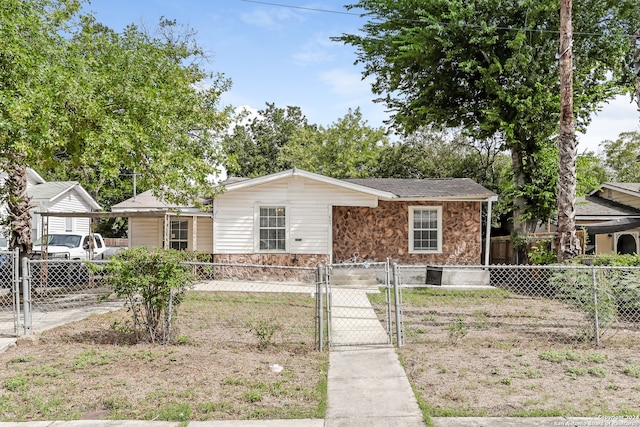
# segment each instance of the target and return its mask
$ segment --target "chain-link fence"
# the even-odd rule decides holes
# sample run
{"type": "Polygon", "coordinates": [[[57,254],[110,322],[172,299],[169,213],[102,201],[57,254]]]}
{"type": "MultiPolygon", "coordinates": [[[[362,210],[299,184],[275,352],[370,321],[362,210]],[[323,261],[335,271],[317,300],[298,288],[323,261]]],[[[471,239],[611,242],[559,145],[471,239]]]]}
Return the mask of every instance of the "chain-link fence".
{"type": "Polygon", "coordinates": [[[367,262],[334,264],[329,267],[327,280],[328,341],[330,346],[381,345],[391,344],[393,323],[392,318],[391,295],[392,290],[390,266],[388,262],[371,263],[367,262]],[[377,311],[373,309],[370,299],[370,294],[379,294],[382,309],[377,311]]]}
{"type": "Polygon", "coordinates": [[[488,345],[508,346],[512,344],[537,346],[550,344],[571,345],[628,345],[640,343],[640,268],[628,267],[562,266],[492,266],[399,266],[400,279],[403,289],[403,306],[406,342],[455,342],[461,340],[481,341],[488,345]]]}
{"type": "Polygon", "coordinates": [[[18,281],[19,277],[18,260],[18,251],[0,251],[0,336],[13,336],[17,335],[21,327],[20,311],[20,299],[18,281]]]}

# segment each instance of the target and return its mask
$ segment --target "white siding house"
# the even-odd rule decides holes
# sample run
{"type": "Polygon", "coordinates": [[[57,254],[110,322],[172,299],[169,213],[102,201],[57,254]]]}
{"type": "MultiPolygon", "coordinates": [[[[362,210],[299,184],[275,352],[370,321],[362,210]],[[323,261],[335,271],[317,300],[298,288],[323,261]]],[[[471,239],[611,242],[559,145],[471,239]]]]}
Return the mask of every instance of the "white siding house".
{"type": "MultiPolygon", "coordinates": [[[[43,228],[47,228],[48,233],[77,232],[88,232],[90,227],[90,218],[84,218],[46,217],[43,222],[43,217],[40,213],[48,212],[69,213],[86,213],[100,210],[100,206],[77,181],[61,181],[47,182],[32,169],[27,169],[27,193],[31,198],[33,206],[31,210],[32,226],[32,238],[37,240],[43,233],[43,228]]],[[[6,206],[0,204],[0,215],[6,215],[6,206]]],[[[3,173],[0,177],[3,181],[7,174],[3,173]]]]}
{"type": "Polygon", "coordinates": [[[356,190],[348,183],[298,170],[294,170],[272,175],[263,181],[259,179],[240,181],[227,185],[225,191],[214,199],[215,226],[214,231],[214,254],[250,254],[270,251],[260,247],[260,207],[283,207],[284,211],[285,252],[292,254],[320,254],[330,256],[332,249],[332,205],[376,207],[380,196],[392,197],[387,193],[370,189],[365,192],[360,189],[356,190]]]}

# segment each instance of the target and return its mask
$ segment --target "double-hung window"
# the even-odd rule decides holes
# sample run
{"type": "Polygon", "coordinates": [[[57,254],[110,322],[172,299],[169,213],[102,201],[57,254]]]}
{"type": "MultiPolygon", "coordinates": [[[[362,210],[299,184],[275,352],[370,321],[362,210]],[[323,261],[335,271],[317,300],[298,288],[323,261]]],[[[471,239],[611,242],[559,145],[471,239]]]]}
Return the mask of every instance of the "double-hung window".
{"type": "Polygon", "coordinates": [[[411,206],[409,212],[409,252],[414,253],[438,253],[442,251],[442,207],[416,206],[411,206]]]}
{"type": "Polygon", "coordinates": [[[182,221],[172,220],[170,224],[170,237],[169,241],[171,249],[184,250],[188,249],[188,221],[182,221]]]}
{"type": "Polygon", "coordinates": [[[261,206],[259,209],[259,251],[280,251],[284,252],[286,249],[287,232],[286,221],[286,208],[283,206],[261,206]]]}

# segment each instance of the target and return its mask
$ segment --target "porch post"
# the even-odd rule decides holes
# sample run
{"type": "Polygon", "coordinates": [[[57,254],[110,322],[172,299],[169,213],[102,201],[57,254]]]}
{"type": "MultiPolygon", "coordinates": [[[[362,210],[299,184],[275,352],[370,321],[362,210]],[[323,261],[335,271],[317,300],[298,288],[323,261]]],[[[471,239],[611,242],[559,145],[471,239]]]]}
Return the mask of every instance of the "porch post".
{"type": "Polygon", "coordinates": [[[198,224],[197,226],[198,220],[198,218],[195,214],[192,218],[192,242],[193,246],[192,250],[195,251],[199,250],[198,249],[197,234],[197,230],[198,224]]]}
{"type": "Polygon", "coordinates": [[[170,249],[170,233],[171,231],[170,226],[169,215],[165,214],[163,218],[164,237],[163,242],[163,247],[165,250],[170,249]]]}
{"type": "Polygon", "coordinates": [[[486,220],[485,243],[485,266],[488,266],[490,262],[490,249],[491,227],[492,207],[492,203],[497,200],[497,196],[493,196],[487,200],[487,215],[486,220]]]}

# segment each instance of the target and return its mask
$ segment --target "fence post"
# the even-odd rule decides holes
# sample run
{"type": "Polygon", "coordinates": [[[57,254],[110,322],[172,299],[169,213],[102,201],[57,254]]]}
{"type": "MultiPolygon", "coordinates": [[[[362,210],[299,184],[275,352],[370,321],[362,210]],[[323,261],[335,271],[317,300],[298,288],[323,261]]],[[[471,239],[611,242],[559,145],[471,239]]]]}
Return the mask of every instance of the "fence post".
{"type": "Polygon", "coordinates": [[[592,276],[593,292],[594,314],[594,328],[595,342],[596,346],[600,346],[600,341],[599,334],[600,336],[599,328],[598,305],[598,297],[597,293],[598,289],[596,277],[596,271],[595,266],[592,266],[592,276]]]}
{"type": "Polygon", "coordinates": [[[396,341],[398,349],[404,345],[403,341],[401,323],[401,303],[399,299],[399,291],[398,287],[399,277],[397,263],[394,262],[393,266],[394,286],[394,296],[395,310],[396,330],[396,334],[397,338],[396,341]]]}
{"type": "Polygon", "coordinates": [[[323,320],[323,300],[322,295],[323,291],[322,287],[323,279],[323,268],[320,264],[317,268],[316,287],[316,303],[317,305],[316,326],[318,333],[318,344],[317,348],[321,353],[323,350],[323,339],[324,341],[323,332],[324,325],[323,320]]]}
{"type": "Polygon", "coordinates": [[[326,296],[327,318],[327,338],[328,344],[330,347],[332,342],[331,325],[332,320],[331,317],[331,304],[330,281],[330,276],[331,266],[327,265],[325,269],[325,288],[326,296]]]}
{"type": "Polygon", "coordinates": [[[385,266],[385,289],[386,311],[386,327],[387,335],[389,340],[389,344],[393,344],[393,333],[391,313],[391,278],[390,265],[389,258],[387,258],[385,266]]]}
{"type": "Polygon", "coordinates": [[[13,252],[11,262],[12,272],[13,276],[12,283],[12,293],[14,300],[14,316],[15,320],[14,325],[14,333],[19,336],[21,328],[20,313],[20,274],[19,276],[20,266],[19,249],[15,248],[13,252]]]}
{"type": "Polygon", "coordinates": [[[24,335],[30,335],[32,331],[31,303],[31,285],[30,276],[29,261],[26,257],[21,259],[22,274],[23,298],[24,310],[23,308],[24,316],[24,335]]]}

